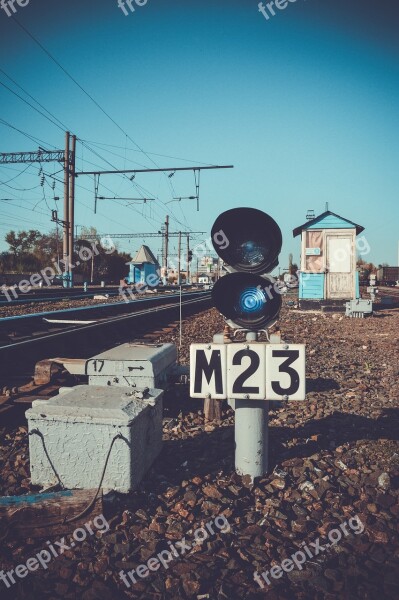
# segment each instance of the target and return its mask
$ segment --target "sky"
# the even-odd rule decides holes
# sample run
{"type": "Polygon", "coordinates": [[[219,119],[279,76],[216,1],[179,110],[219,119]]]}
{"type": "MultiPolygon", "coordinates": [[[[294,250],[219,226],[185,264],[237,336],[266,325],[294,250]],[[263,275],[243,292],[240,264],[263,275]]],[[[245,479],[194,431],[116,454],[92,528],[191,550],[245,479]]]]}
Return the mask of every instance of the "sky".
{"type": "MultiPolygon", "coordinates": [[[[125,1],[126,16],[116,0],[20,0],[24,7],[15,3],[15,19],[0,8],[0,152],[63,148],[66,128],[78,136],[77,171],[215,165],[234,165],[234,169],[204,171],[201,175],[199,213],[194,200],[177,198],[195,195],[194,173],[178,173],[169,179],[164,173],[138,174],[132,182],[126,175],[102,175],[98,195],[115,198],[148,198],[154,201],[98,200],[98,212],[94,214],[94,177],[85,174],[77,178],[75,219],[78,226],[92,226],[102,233],[158,232],[168,213],[171,231],[207,232],[192,236],[193,244],[207,237],[218,214],[235,206],[253,206],[270,214],[279,223],[284,239],[279,265],[287,268],[289,252],[299,262],[299,238],[294,239],[291,230],[305,222],[309,208],[318,215],[328,208],[363,227],[371,252],[362,258],[376,263],[398,264],[399,166],[399,6],[390,0],[293,0],[266,20],[255,0],[149,0],[131,12],[125,1]]],[[[44,232],[52,229],[51,210],[57,208],[62,218],[62,172],[60,163],[43,164],[44,182],[38,165],[0,165],[0,252],[7,249],[4,237],[7,231],[34,228],[44,232]]],[[[159,255],[161,239],[144,238],[120,241],[120,249],[133,253],[144,242],[159,255]]],[[[175,237],[170,252],[177,252],[175,237]]]]}

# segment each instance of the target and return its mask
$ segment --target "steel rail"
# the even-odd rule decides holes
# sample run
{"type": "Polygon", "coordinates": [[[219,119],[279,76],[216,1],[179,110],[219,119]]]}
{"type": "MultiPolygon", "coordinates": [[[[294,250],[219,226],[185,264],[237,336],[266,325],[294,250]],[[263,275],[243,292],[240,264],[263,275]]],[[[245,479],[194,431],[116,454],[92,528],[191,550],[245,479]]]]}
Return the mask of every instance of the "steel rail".
{"type": "MultiPolygon", "coordinates": [[[[170,294],[141,298],[137,298],[127,301],[123,300],[119,302],[97,304],[97,305],[84,306],[60,309],[53,311],[46,311],[21,315],[16,315],[0,318],[0,333],[3,325],[11,325],[31,321],[39,321],[43,318],[51,317],[56,318],[65,314],[69,316],[73,313],[77,314],[81,313],[85,314],[99,312],[113,312],[123,307],[133,306],[137,306],[137,303],[162,303],[174,298],[178,298],[180,294],[170,294]]],[[[186,292],[183,296],[199,296],[205,292],[186,292]]]]}
{"type": "MultiPolygon", "coordinates": [[[[55,338],[74,334],[78,334],[91,329],[97,329],[106,326],[110,326],[117,323],[151,315],[151,314],[163,312],[177,308],[181,305],[178,301],[174,303],[161,306],[151,307],[144,310],[138,311],[131,313],[103,319],[99,320],[94,323],[80,325],[67,328],[61,331],[45,334],[47,335],[38,336],[12,343],[7,344],[0,346],[0,352],[17,348],[21,348],[28,345],[37,344],[55,338]]],[[[211,298],[211,293],[203,295],[199,298],[183,299],[182,306],[188,306],[202,303],[209,302],[211,298]]]]}

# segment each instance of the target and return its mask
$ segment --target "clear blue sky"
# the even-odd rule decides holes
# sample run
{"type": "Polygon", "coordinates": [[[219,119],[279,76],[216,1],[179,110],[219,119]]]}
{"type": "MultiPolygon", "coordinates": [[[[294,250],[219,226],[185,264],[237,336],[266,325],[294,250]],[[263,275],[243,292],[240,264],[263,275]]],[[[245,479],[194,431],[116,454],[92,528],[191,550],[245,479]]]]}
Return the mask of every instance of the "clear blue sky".
{"type": "MultiPolygon", "coordinates": [[[[257,0],[203,1],[151,0],[126,17],[115,0],[30,0],[28,7],[17,7],[17,19],[45,46],[137,144],[162,168],[200,163],[236,165],[234,170],[203,172],[201,179],[201,202],[199,214],[192,199],[168,204],[174,194],[165,175],[137,175],[135,182],[147,189],[146,196],[158,198],[152,205],[127,206],[125,201],[100,201],[99,214],[93,215],[93,178],[79,177],[77,192],[76,223],[95,226],[101,232],[157,231],[169,211],[172,231],[184,228],[209,232],[217,213],[235,206],[255,206],[271,214],[281,226],[284,242],[280,265],[287,266],[289,251],[299,258],[299,239],[292,238],[292,229],[304,222],[307,208],[321,214],[327,201],[331,210],[364,226],[373,262],[397,264],[399,200],[399,112],[399,7],[391,0],[296,0],[267,21],[258,11],[257,0]],[[189,163],[155,154],[186,159],[189,163]]],[[[121,169],[153,165],[15,23],[0,10],[0,67],[101,157],[78,143],[78,169],[107,168],[105,159],[121,169]]],[[[36,164],[20,175],[27,165],[0,167],[1,188],[0,201],[0,251],[7,247],[3,240],[6,230],[27,228],[50,229],[50,209],[55,207],[49,176],[44,185],[46,206],[36,164]]],[[[0,118],[52,147],[64,147],[64,133],[0,85],[0,118]]],[[[35,150],[38,144],[0,122],[0,152],[35,150]]],[[[101,178],[100,195],[138,197],[138,189],[126,178],[111,176],[101,178]]],[[[171,178],[176,196],[189,196],[195,192],[192,173],[171,178]]],[[[0,81],[35,104],[1,72],[0,81]]],[[[133,253],[141,241],[123,242],[121,248],[133,253]]],[[[46,174],[59,170],[58,163],[45,166],[46,174]]],[[[62,185],[57,182],[54,194],[62,198],[62,185]]],[[[147,240],[156,253],[161,241],[147,240]]]]}

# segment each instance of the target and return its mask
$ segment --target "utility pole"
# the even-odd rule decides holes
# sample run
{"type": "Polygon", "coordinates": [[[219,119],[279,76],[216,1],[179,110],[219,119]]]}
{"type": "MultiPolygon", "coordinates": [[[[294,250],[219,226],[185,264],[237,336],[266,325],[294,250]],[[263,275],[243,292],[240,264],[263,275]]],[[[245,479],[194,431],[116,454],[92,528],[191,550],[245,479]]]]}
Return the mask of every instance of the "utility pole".
{"type": "MultiPolygon", "coordinates": [[[[74,218],[75,196],[75,185],[76,141],[76,135],[72,136],[70,167],[69,172],[69,208],[68,219],[69,231],[69,241],[68,245],[69,253],[69,260],[71,265],[73,263],[74,241],[74,218]]],[[[68,271],[68,277],[69,287],[73,287],[73,271],[70,265],[68,271]]]]}
{"type": "Polygon", "coordinates": [[[181,285],[181,242],[182,236],[181,232],[179,232],[178,245],[178,271],[177,284],[180,285],[181,285]]]}
{"type": "Polygon", "coordinates": [[[62,224],[63,230],[63,258],[65,262],[64,286],[67,286],[68,270],[69,272],[68,263],[70,250],[69,245],[70,242],[68,225],[69,217],[69,184],[70,166],[73,162],[71,153],[69,148],[70,134],[66,131],[65,142],[65,150],[60,149],[51,151],[40,148],[36,151],[26,152],[0,153],[0,164],[16,164],[43,163],[58,162],[63,165],[64,173],[64,201],[63,220],[58,219],[57,211],[52,211],[52,221],[58,224],[62,224]]]}
{"type": "Polygon", "coordinates": [[[186,283],[187,285],[190,281],[190,265],[189,261],[190,241],[190,236],[191,235],[187,234],[187,247],[186,266],[186,283]]]}
{"type": "Polygon", "coordinates": [[[69,173],[69,162],[70,164],[69,156],[70,134],[67,130],[65,137],[65,145],[64,168],[64,203],[63,226],[63,248],[64,270],[64,288],[69,286],[68,280],[69,270],[69,220],[69,182],[70,178],[69,173]]]}
{"type": "Polygon", "coordinates": [[[165,223],[164,244],[165,254],[164,258],[165,262],[164,264],[165,272],[165,284],[167,283],[168,275],[168,254],[169,232],[169,215],[167,215],[166,218],[165,223]]]}

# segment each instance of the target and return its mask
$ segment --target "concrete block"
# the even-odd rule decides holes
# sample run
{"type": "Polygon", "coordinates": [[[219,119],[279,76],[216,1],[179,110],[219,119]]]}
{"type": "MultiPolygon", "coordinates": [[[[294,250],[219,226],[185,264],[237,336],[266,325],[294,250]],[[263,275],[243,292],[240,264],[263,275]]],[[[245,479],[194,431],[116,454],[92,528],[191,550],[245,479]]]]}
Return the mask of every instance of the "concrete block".
{"type": "Polygon", "coordinates": [[[133,344],[125,343],[95,356],[87,361],[85,371],[89,378],[89,385],[133,387],[144,387],[164,389],[167,385],[171,372],[176,368],[177,352],[175,344],[133,344]]]}
{"type": "Polygon", "coordinates": [[[35,429],[39,434],[30,435],[29,442],[32,484],[46,486],[57,482],[56,472],[63,485],[70,489],[90,489],[98,487],[106,460],[113,438],[119,433],[122,437],[114,442],[103,481],[102,488],[125,492],[136,489],[141,480],[162,449],[162,407],[163,390],[155,389],[138,391],[127,388],[82,385],[74,387],[47,401],[36,400],[26,414],[30,433],[35,429]]]}

